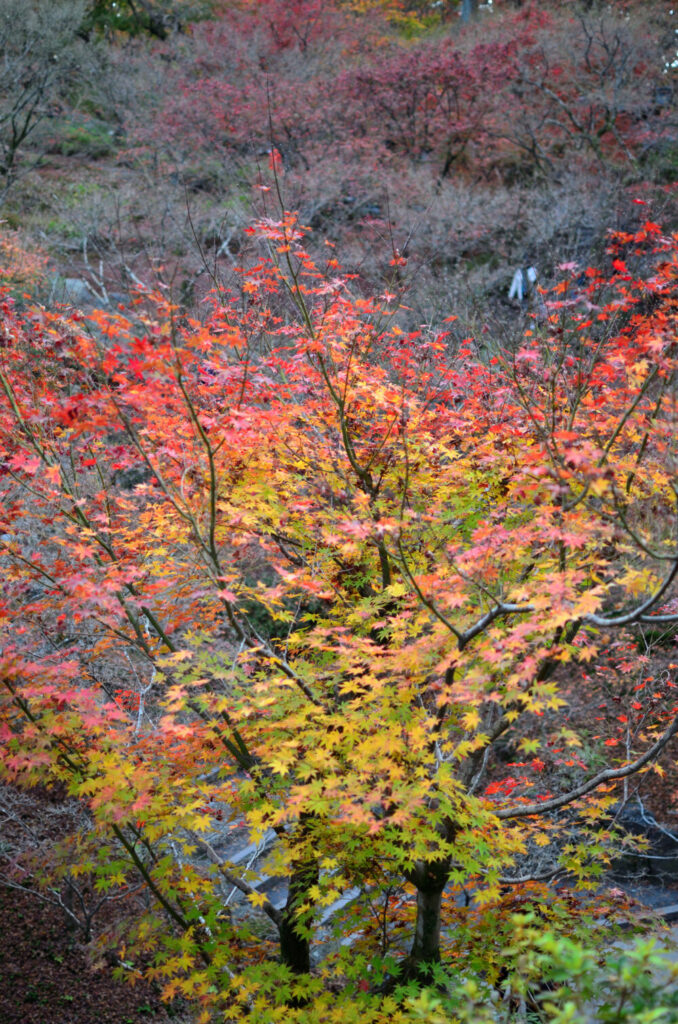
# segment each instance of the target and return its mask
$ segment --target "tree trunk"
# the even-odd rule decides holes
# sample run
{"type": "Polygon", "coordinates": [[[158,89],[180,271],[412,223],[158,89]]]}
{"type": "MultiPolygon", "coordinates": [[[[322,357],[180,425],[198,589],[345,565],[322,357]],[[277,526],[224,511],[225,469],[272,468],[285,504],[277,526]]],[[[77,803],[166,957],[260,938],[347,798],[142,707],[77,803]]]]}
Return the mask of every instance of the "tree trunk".
{"type": "Polygon", "coordinates": [[[418,862],[408,876],[408,880],[415,885],[417,892],[417,910],[414,941],[406,965],[406,975],[424,981],[430,980],[432,966],[440,961],[440,943],[442,895],[449,876],[450,862],[448,858],[431,863],[418,862]]]}
{"type": "Polygon", "coordinates": [[[288,903],[283,912],[283,917],[279,930],[281,957],[283,963],[288,966],[293,973],[298,975],[310,973],[310,944],[308,939],[299,935],[296,929],[298,922],[293,912],[293,908],[288,903]]]}
{"type": "Polygon", "coordinates": [[[471,20],[471,18],[476,16],[478,12],[478,8],[479,0],[462,0],[461,11],[461,16],[462,22],[467,23],[471,20]]]}
{"type": "MultiPolygon", "coordinates": [[[[279,927],[279,941],[282,962],[297,976],[309,975],[310,971],[310,941],[308,937],[299,933],[299,926],[308,927],[309,915],[298,916],[298,907],[305,901],[310,887],[318,882],[319,874],[318,864],[314,858],[310,857],[297,865],[290,878],[288,896],[279,927]]],[[[301,1008],[308,1004],[308,998],[297,994],[290,997],[286,1004],[292,1008],[301,1008]]]]}
{"type": "Polygon", "coordinates": [[[417,890],[417,911],[415,935],[410,957],[413,962],[428,964],[440,962],[441,901],[444,886],[441,888],[417,890]]]}
{"type": "MultiPolygon", "coordinates": [[[[307,900],[309,889],[318,883],[319,875],[318,861],[312,851],[303,851],[299,859],[295,861],[289,882],[288,894],[279,929],[281,957],[283,962],[297,975],[310,973],[310,940],[299,934],[299,926],[308,927],[310,914],[299,916],[299,907],[307,900]]],[[[302,815],[299,824],[299,834],[302,838],[308,836],[308,816],[302,815]]]]}
{"type": "Polygon", "coordinates": [[[281,957],[283,962],[296,974],[304,974],[310,972],[310,940],[299,933],[299,926],[308,924],[307,920],[299,917],[298,908],[305,900],[311,886],[317,884],[319,874],[317,861],[310,858],[297,866],[290,877],[288,894],[279,929],[281,957]]]}

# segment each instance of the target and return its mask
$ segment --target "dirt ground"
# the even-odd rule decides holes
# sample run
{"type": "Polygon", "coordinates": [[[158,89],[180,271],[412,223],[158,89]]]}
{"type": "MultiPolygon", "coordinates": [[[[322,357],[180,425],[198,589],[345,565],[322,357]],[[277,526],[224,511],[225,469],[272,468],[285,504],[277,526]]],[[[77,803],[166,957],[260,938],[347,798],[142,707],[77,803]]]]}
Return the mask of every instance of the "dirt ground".
{"type": "Polygon", "coordinates": [[[114,980],[109,965],[93,966],[88,950],[72,940],[64,926],[63,913],[56,908],[47,907],[31,897],[0,886],[0,918],[3,934],[0,950],[0,1021],[4,1024],[145,1024],[179,1024],[180,1018],[170,1016],[146,985],[132,987],[114,980]]]}
{"type": "MultiPolygon", "coordinates": [[[[80,933],[69,928],[65,914],[60,908],[46,904],[33,895],[0,885],[0,1024],[191,1024],[191,1018],[181,1008],[167,1009],[147,984],[131,986],[113,978],[111,959],[98,951],[95,942],[84,944],[80,933]]],[[[0,796],[0,849],[6,859],[0,862],[0,874],[11,868],[11,862],[31,843],[33,850],[62,838],[73,821],[74,803],[36,789],[28,794],[18,794],[4,787],[0,796]]],[[[95,920],[94,935],[111,923],[112,904],[107,918],[105,908],[95,920]]]]}

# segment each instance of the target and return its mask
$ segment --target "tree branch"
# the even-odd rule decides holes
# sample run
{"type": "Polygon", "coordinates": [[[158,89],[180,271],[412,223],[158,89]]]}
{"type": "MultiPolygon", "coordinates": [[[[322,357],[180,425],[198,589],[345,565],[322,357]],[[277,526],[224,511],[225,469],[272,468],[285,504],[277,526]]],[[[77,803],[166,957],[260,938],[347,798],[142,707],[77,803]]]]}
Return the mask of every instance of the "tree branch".
{"type": "Polygon", "coordinates": [[[678,558],[676,558],[668,575],[657,591],[634,610],[624,615],[613,618],[607,618],[593,614],[586,615],[583,621],[598,626],[624,626],[639,621],[678,621],[678,615],[673,616],[651,617],[643,618],[645,613],[660,600],[678,574],[678,558]]]}
{"type": "MultiPolygon", "coordinates": [[[[225,862],[214,849],[210,843],[191,831],[190,836],[199,849],[208,856],[217,867],[221,875],[233,886],[246,896],[257,894],[257,890],[230,871],[225,862]]],[[[282,913],[274,907],[270,900],[266,899],[264,903],[260,904],[261,908],[279,929],[282,922],[282,913]]]]}
{"type": "Polygon", "coordinates": [[[608,782],[619,780],[636,773],[655,758],[664,748],[678,731],[678,714],[658,740],[642,755],[632,763],[621,768],[603,770],[591,779],[570,791],[555,798],[511,808],[503,808],[494,812],[497,818],[504,820],[539,815],[558,809],[576,800],[608,782]]]}

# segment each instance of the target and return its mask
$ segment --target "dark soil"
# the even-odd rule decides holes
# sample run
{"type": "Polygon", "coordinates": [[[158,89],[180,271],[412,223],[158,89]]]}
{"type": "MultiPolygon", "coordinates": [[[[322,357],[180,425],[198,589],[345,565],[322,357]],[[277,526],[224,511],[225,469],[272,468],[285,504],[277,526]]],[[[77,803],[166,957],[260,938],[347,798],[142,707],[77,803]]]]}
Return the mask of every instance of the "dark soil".
{"type": "MultiPolygon", "coordinates": [[[[70,928],[64,912],[39,900],[37,896],[0,885],[0,1024],[190,1024],[190,1016],[180,1012],[169,1012],[148,985],[139,983],[133,987],[112,977],[114,956],[104,956],[95,941],[84,944],[80,933],[70,928]]],[[[79,811],[76,804],[40,790],[22,795],[3,787],[0,815],[0,848],[15,864],[32,836],[35,850],[43,841],[48,844],[63,837],[79,811]]],[[[102,911],[96,922],[95,933],[111,925],[115,905],[102,911]]],[[[0,861],[0,871],[8,870],[9,861],[0,861]]]]}
{"type": "Polygon", "coordinates": [[[171,1019],[154,994],[144,984],[132,987],[114,980],[108,963],[94,964],[91,950],[73,941],[66,928],[62,912],[38,902],[36,898],[0,886],[0,918],[4,939],[0,948],[0,1021],[4,1024],[153,1024],[169,1024],[171,1019]]]}

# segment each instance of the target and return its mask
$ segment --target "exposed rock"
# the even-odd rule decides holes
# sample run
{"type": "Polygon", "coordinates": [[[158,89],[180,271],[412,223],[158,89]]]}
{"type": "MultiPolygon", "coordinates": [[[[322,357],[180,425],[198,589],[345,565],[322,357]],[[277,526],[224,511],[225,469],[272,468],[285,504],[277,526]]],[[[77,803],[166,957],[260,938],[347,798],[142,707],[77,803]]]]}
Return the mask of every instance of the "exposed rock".
{"type": "Polygon", "coordinates": [[[85,280],[80,278],[64,277],[58,275],[53,278],[50,293],[50,303],[57,303],[71,305],[78,307],[100,303],[85,280]]]}
{"type": "Polygon", "coordinates": [[[113,471],[111,479],[113,485],[123,490],[132,490],[138,486],[149,483],[153,477],[153,473],[145,463],[139,463],[124,469],[113,471]]]}
{"type": "Polygon", "coordinates": [[[639,837],[647,840],[647,849],[626,853],[617,860],[614,866],[614,874],[619,878],[639,877],[651,878],[664,884],[670,884],[678,881],[678,836],[657,821],[644,807],[640,800],[632,800],[619,809],[614,818],[614,822],[630,835],[639,837]]]}

